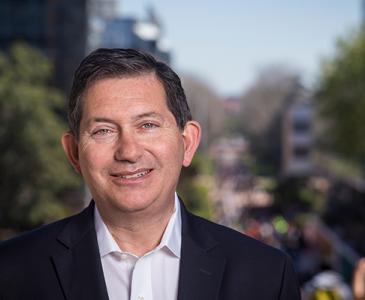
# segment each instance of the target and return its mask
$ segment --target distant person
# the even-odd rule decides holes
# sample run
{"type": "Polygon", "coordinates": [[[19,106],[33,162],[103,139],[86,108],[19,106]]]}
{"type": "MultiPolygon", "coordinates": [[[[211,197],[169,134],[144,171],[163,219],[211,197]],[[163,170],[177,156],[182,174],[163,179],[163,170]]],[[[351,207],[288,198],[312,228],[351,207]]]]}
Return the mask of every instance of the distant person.
{"type": "Polygon", "coordinates": [[[91,192],[92,198],[90,205],[79,214],[46,226],[0,244],[0,300],[83,300],[126,300],[211,300],[215,299],[230,300],[298,300],[300,296],[292,264],[287,255],[233,230],[190,214],[176,193],[181,168],[189,166],[200,141],[201,129],[199,124],[193,120],[179,78],[169,66],[140,51],[120,49],[100,49],[93,52],[82,61],[76,72],[70,96],[68,117],[70,130],[62,136],[63,147],[72,166],[83,178],[91,192]]]}
{"type": "Polygon", "coordinates": [[[347,283],[343,279],[340,274],[332,270],[327,269],[315,275],[311,280],[306,283],[303,287],[302,296],[303,294],[303,300],[353,300],[351,290],[347,283]]]}
{"type": "Polygon", "coordinates": [[[361,258],[357,264],[354,271],[353,277],[352,288],[354,296],[354,300],[365,300],[365,258],[361,258]]]}

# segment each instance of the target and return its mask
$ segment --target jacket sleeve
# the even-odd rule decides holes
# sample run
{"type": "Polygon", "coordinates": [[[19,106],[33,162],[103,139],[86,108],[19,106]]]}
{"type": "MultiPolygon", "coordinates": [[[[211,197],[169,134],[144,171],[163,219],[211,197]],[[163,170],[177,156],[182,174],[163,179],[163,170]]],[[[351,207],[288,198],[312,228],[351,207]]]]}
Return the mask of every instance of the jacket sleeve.
{"type": "Polygon", "coordinates": [[[284,268],[282,276],[281,288],[280,293],[278,300],[301,300],[301,296],[297,278],[291,259],[286,255],[285,265],[284,268]]]}

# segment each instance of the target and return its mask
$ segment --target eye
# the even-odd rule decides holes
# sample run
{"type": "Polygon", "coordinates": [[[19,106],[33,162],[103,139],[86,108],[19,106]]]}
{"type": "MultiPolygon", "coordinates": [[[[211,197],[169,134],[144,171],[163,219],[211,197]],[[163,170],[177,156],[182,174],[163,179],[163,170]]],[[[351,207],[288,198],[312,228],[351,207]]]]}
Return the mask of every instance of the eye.
{"type": "Polygon", "coordinates": [[[158,127],[156,124],[149,122],[142,124],[142,128],[147,129],[152,129],[158,127]]]}
{"type": "Polygon", "coordinates": [[[109,129],[103,128],[101,129],[99,129],[93,132],[92,133],[93,136],[105,136],[112,133],[113,132],[109,129]]]}

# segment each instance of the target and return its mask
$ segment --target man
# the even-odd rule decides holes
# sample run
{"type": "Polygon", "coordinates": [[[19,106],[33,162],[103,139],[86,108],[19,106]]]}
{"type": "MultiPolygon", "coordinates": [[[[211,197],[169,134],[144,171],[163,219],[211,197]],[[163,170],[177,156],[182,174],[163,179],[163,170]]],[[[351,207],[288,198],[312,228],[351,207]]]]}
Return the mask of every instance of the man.
{"type": "Polygon", "coordinates": [[[240,299],[268,300],[273,299],[295,300],[300,298],[293,269],[288,257],[279,251],[247,237],[240,233],[200,218],[189,213],[175,193],[181,168],[189,165],[199,144],[201,130],[199,124],[192,119],[179,78],[168,66],[147,54],[133,50],[115,49],[100,49],[93,52],[82,61],[75,74],[69,101],[69,119],[70,131],[62,136],[62,145],[71,164],[82,176],[90,190],[93,198],[89,207],[79,214],[2,243],[0,247],[0,299],[74,300],[87,299],[179,300],[240,299]]]}

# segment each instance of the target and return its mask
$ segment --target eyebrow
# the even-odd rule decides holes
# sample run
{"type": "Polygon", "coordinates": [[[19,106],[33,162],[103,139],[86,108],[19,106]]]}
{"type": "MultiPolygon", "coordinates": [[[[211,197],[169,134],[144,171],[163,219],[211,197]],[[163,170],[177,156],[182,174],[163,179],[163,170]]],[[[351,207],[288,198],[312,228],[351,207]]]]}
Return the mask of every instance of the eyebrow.
{"type": "Polygon", "coordinates": [[[101,123],[111,123],[116,124],[116,122],[112,119],[104,117],[93,117],[89,119],[88,119],[86,123],[87,124],[89,125],[94,122],[101,123]]]}
{"type": "MultiPolygon", "coordinates": [[[[132,118],[134,122],[135,121],[136,121],[143,118],[149,118],[147,117],[157,118],[161,120],[163,120],[164,119],[162,115],[158,113],[154,112],[147,112],[135,116],[132,118]]],[[[89,125],[94,122],[101,123],[105,122],[106,123],[118,124],[117,123],[114,119],[112,119],[105,117],[91,117],[86,123],[89,125]]]]}
{"type": "Polygon", "coordinates": [[[161,120],[164,119],[162,115],[158,113],[154,112],[145,112],[147,113],[143,113],[138,115],[132,118],[135,120],[138,120],[139,119],[151,117],[153,118],[157,118],[161,120]]]}

